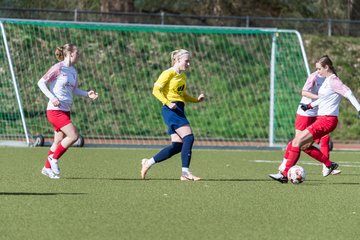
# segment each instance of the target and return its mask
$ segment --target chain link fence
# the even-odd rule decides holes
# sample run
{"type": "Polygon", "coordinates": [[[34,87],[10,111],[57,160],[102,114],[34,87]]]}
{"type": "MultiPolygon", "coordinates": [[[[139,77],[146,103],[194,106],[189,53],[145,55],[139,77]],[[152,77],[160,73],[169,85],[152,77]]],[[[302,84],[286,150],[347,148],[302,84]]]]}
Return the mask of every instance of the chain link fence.
{"type": "Polygon", "coordinates": [[[257,17],[249,16],[211,16],[185,15],[173,14],[164,12],[156,13],[113,12],[106,12],[86,11],[74,9],[75,10],[59,10],[0,8],[0,18],[7,18],[35,19],[44,20],[55,20],[70,21],[93,22],[133,23],[140,24],[156,24],[179,25],[219,26],[236,27],[261,27],[287,29],[295,29],[299,31],[303,34],[315,34],[331,36],[360,36],[360,20],[320,19],[292,18],[257,17]]]}

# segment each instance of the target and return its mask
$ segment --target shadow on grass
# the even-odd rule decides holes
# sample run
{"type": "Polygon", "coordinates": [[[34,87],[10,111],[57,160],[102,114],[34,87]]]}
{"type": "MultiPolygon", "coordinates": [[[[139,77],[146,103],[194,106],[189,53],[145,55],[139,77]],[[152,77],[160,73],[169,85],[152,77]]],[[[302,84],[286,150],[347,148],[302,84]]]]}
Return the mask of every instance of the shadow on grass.
{"type": "MultiPolygon", "coordinates": [[[[180,179],[178,178],[149,178],[145,179],[135,178],[95,178],[83,177],[85,178],[79,177],[68,177],[62,179],[77,180],[103,180],[122,181],[180,181],[180,179]]],[[[272,180],[264,179],[245,179],[247,178],[242,179],[238,178],[228,179],[217,179],[207,178],[203,178],[198,182],[207,182],[212,181],[217,182],[215,181],[222,182],[263,182],[270,181],[272,180]]]]}
{"type": "Polygon", "coordinates": [[[236,178],[228,179],[224,178],[220,179],[213,179],[210,178],[206,179],[201,179],[201,181],[213,181],[218,182],[216,181],[221,182],[265,182],[270,180],[264,178],[258,179],[250,179],[242,178],[244,179],[236,178]]]}
{"type": "Polygon", "coordinates": [[[168,181],[175,181],[173,180],[179,181],[179,179],[169,178],[152,178],[148,179],[132,178],[99,178],[93,177],[95,178],[85,177],[64,177],[61,179],[78,180],[103,180],[120,181],[149,181],[153,180],[153,181],[157,180],[168,181]]]}
{"type": "MultiPolygon", "coordinates": [[[[360,181],[359,183],[349,182],[331,182],[324,180],[304,180],[306,181],[300,184],[293,184],[290,182],[283,184],[285,185],[289,184],[296,185],[313,186],[317,186],[332,185],[360,185],[360,181]]],[[[269,180],[270,181],[276,182],[277,181],[269,180]]],[[[278,184],[282,184],[278,182],[277,182],[278,184]]]]}
{"type": "Polygon", "coordinates": [[[360,183],[355,183],[353,182],[349,183],[351,182],[347,183],[345,182],[342,182],[338,183],[331,183],[329,184],[336,185],[360,185],[360,183]]]}
{"type": "Polygon", "coordinates": [[[4,195],[21,196],[45,196],[62,195],[79,195],[88,194],[86,193],[45,193],[27,192],[0,192],[0,195],[4,195]]]}

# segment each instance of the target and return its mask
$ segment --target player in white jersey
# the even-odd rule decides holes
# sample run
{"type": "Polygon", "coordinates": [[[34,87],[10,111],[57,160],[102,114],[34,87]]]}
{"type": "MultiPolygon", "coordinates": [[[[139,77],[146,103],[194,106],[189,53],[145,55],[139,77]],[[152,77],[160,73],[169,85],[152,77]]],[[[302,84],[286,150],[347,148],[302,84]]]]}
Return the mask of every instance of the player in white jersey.
{"type": "Polygon", "coordinates": [[[78,138],[79,134],[76,128],[72,123],[70,116],[70,112],[73,101],[73,95],[88,97],[94,101],[98,96],[98,94],[92,90],[88,91],[85,91],[78,88],[78,84],[77,71],[73,66],[78,60],[80,52],[74,44],[65,44],[64,46],[56,49],[55,53],[56,57],[59,62],[51,67],[45,75],[38,81],[38,85],[42,92],[48,97],[49,101],[47,105],[47,118],[54,128],[54,141],[48,153],[48,157],[42,170],[41,173],[49,178],[56,179],[60,178],[60,170],[57,162],[66,151],[78,138]]]}
{"type": "MultiPolygon", "coordinates": [[[[287,173],[290,168],[295,165],[299,158],[300,154],[300,148],[306,144],[313,142],[315,138],[316,140],[335,130],[338,121],[339,107],[340,101],[342,97],[347,98],[358,111],[358,116],[360,119],[360,105],[350,89],[339,79],[333,66],[332,62],[327,55],[320,58],[316,63],[316,67],[318,74],[326,77],[318,92],[319,99],[309,104],[302,104],[301,108],[306,111],[315,107],[318,107],[318,115],[315,122],[302,131],[292,140],[292,144],[284,171],[278,174],[271,174],[270,177],[275,180],[284,183],[288,182],[287,173]]],[[[324,177],[328,176],[332,171],[338,167],[337,163],[333,162],[319,151],[315,152],[318,156],[318,160],[326,165],[327,169],[323,173],[324,177]]]]}
{"type": "MultiPolygon", "coordinates": [[[[304,104],[308,104],[318,99],[318,91],[320,87],[323,83],[326,77],[320,76],[316,71],[310,74],[305,83],[302,90],[302,97],[300,102],[304,104]]],[[[317,109],[313,109],[306,111],[302,110],[300,105],[297,110],[295,122],[295,135],[297,135],[300,131],[304,130],[316,120],[317,113],[317,109]]],[[[327,135],[314,141],[319,144],[320,150],[324,155],[329,156],[329,150],[330,137],[331,136],[327,135]]],[[[285,168],[288,156],[291,148],[292,142],[290,141],[287,146],[285,151],[283,160],[281,164],[278,169],[281,173],[285,168]]],[[[311,156],[313,155],[312,147],[313,149],[312,143],[310,143],[302,147],[302,150],[311,156]]],[[[341,173],[341,170],[335,170],[331,173],[334,175],[341,173]]],[[[327,166],[323,165],[323,172],[326,167],[327,166]]],[[[313,157],[316,158],[317,154],[313,157]]]]}

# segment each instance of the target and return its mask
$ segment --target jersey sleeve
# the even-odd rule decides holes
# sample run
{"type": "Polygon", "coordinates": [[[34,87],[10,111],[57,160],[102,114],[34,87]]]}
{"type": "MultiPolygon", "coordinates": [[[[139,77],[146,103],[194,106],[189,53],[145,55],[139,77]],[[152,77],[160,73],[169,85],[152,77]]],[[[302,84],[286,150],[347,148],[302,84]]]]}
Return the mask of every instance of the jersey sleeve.
{"type": "Polygon", "coordinates": [[[351,90],[348,90],[345,94],[344,96],[347,98],[356,109],[358,111],[360,111],[360,104],[353,94],[351,90]]]}
{"type": "Polygon", "coordinates": [[[311,74],[310,74],[305,83],[302,90],[304,91],[308,91],[310,92],[314,85],[316,79],[316,75],[317,73],[315,72],[311,74]]]}
{"type": "Polygon", "coordinates": [[[200,101],[196,98],[189,95],[185,92],[183,95],[185,101],[187,102],[191,102],[196,103],[200,101]]]}
{"type": "Polygon", "coordinates": [[[152,92],[155,97],[164,105],[166,105],[170,103],[171,102],[167,99],[162,90],[169,82],[172,76],[170,71],[163,71],[161,75],[160,75],[158,79],[154,84],[153,90],[152,92]]]}
{"type": "Polygon", "coordinates": [[[49,82],[56,80],[59,75],[61,71],[60,70],[61,66],[60,64],[56,64],[52,66],[42,78],[38,81],[38,85],[40,89],[50,100],[55,97],[49,90],[46,84],[49,82]]]}
{"type": "Polygon", "coordinates": [[[50,100],[56,97],[49,91],[49,90],[44,79],[42,78],[38,81],[38,85],[40,89],[50,100]]]}
{"type": "Polygon", "coordinates": [[[48,72],[41,78],[45,80],[45,82],[50,82],[54,80],[60,75],[61,71],[60,70],[61,66],[60,64],[56,64],[52,66],[48,71],[48,72]]]}
{"type": "Polygon", "coordinates": [[[87,97],[88,96],[88,92],[84,90],[82,90],[78,88],[74,88],[74,89],[73,93],[78,96],[87,97]]]}
{"type": "MultiPolygon", "coordinates": [[[[78,81],[76,81],[76,83],[75,87],[73,91],[73,93],[77,96],[87,97],[88,95],[88,91],[83,90],[78,87],[79,83],[78,85],[78,81]]],[[[76,75],[77,77],[77,74],[76,75]]]]}
{"type": "Polygon", "coordinates": [[[334,92],[335,92],[343,96],[345,96],[346,92],[348,92],[350,90],[349,87],[346,86],[338,77],[334,77],[330,82],[330,85],[334,92]]]}

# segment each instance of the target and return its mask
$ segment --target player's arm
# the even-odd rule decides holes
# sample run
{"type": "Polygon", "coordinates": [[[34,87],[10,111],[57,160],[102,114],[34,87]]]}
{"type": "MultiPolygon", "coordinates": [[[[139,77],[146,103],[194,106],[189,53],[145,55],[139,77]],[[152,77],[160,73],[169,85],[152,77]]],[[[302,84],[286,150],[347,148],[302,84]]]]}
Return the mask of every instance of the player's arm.
{"type": "Polygon", "coordinates": [[[171,78],[171,75],[169,71],[164,71],[159,77],[157,81],[154,84],[153,90],[152,93],[163,105],[167,105],[171,103],[166,97],[162,91],[165,85],[168,84],[171,78]]]}
{"type": "Polygon", "coordinates": [[[74,88],[73,92],[74,94],[74,95],[78,96],[87,97],[88,95],[88,91],[85,91],[78,88],[74,88]]]}
{"type": "Polygon", "coordinates": [[[93,90],[86,91],[79,88],[78,85],[78,81],[76,81],[76,85],[74,89],[73,90],[73,94],[77,96],[86,97],[88,97],[92,99],[93,100],[94,100],[98,97],[98,93],[97,93],[93,90]]]}
{"type": "Polygon", "coordinates": [[[358,112],[360,112],[360,105],[359,103],[353,94],[350,88],[343,83],[339,78],[336,78],[330,83],[333,90],[337,93],[343,96],[348,99],[358,112]]]}
{"type": "Polygon", "coordinates": [[[185,101],[187,102],[191,102],[196,103],[201,102],[205,99],[205,95],[202,93],[196,98],[189,95],[185,92],[184,92],[183,96],[185,101]]]}
{"type": "Polygon", "coordinates": [[[317,73],[315,72],[311,74],[310,74],[305,83],[302,89],[301,95],[308,98],[313,99],[318,99],[318,95],[314,94],[311,92],[315,83],[316,79],[316,77],[317,73]]]}
{"type": "Polygon", "coordinates": [[[198,98],[193,97],[189,95],[185,92],[184,91],[183,96],[185,101],[187,102],[191,102],[195,103],[199,102],[198,98]]]}
{"type": "Polygon", "coordinates": [[[359,119],[360,117],[360,105],[358,101],[354,95],[353,94],[351,90],[349,89],[344,95],[344,97],[348,99],[353,106],[355,107],[359,114],[359,119]]]}
{"type": "Polygon", "coordinates": [[[47,96],[54,106],[59,106],[60,104],[59,100],[53,94],[48,88],[47,83],[55,80],[60,73],[60,69],[58,65],[53,65],[48,71],[38,82],[38,86],[43,93],[47,96]]]}
{"type": "Polygon", "coordinates": [[[75,95],[84,97],[88,97],[92,99],[93,100],[94,100],[98,97],[98,93],[97,93],[93,90],[85,91],[78,88],[75,88],[73,92],[75,95]]]}
{"type": "Polygon", "coordinates": [[[302,94],[301,95],[308,98],[313,99],[318,99],[319,98],[318,95],[312,93],[308,91],[302,90],[302,94]]]}
{"type": "Polygon", "coordinates": [[[47,97],[51,100],[51,99],[56,98],[50,91],[47,86],[46,83],[47,81],[43,78],[42,78],[38,81],[37,85],[38,83],[38,86],[40,89],[46,96],[47,97]]]}

